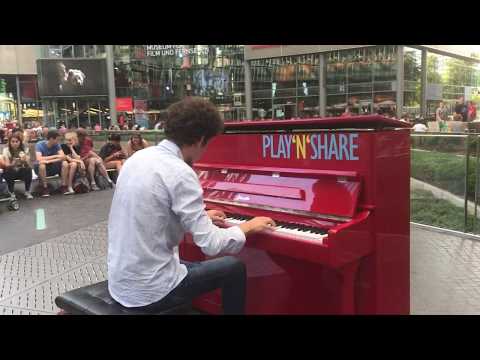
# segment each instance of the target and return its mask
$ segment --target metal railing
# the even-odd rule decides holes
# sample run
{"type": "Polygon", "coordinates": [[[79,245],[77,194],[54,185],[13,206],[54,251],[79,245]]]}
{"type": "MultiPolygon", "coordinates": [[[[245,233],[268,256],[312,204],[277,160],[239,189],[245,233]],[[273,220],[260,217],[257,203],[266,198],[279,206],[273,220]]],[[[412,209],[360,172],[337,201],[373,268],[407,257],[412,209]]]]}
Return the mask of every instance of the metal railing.
{"type": "Polygon", "coordinates": [[[479,209],[480,195],[480,134],[472,132],[458,133],[412,133],[411,138],[411,220],[415,222],[474,234],[480,234],[480,213],[479,209]]]}

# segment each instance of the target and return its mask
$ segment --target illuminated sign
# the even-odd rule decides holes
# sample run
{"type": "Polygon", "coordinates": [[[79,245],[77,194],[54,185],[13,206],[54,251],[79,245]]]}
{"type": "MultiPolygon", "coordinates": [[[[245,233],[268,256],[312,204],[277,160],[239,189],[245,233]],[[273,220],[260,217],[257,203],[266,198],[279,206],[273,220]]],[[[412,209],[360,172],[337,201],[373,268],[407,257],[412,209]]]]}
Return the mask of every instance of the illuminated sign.
{"type": "MultiPolygon", "coordinates": [[[[148,57],[169,56],[187,56],[196,54],[197,55],[208,55],[209,49],[207,46],[197,46],[193,48],[188,48],[183,45],[144,45],[144,55],[148,57]]],[[[138,53],[136,57],[139,57],[138,53]]]]}

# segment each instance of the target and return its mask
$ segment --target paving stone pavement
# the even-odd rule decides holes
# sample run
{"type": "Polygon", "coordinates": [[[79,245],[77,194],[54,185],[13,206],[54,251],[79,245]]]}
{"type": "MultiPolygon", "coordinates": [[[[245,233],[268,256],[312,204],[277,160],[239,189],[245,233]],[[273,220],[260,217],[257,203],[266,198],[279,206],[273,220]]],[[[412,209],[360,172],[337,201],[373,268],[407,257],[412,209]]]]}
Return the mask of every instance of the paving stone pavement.
{"type": "MultiPolygon", "coordinates": [[[[45,242],[0,256],[0,315],[41,315],[56,314],[59,310],[54,303],[54,297],[67,291],[106,279],[107,222],[104,221],[52,239],[45,242]]],[[[477,241],[425,229],[411,225],[411,314],[480,314],[480,241],[477,241]]]]}

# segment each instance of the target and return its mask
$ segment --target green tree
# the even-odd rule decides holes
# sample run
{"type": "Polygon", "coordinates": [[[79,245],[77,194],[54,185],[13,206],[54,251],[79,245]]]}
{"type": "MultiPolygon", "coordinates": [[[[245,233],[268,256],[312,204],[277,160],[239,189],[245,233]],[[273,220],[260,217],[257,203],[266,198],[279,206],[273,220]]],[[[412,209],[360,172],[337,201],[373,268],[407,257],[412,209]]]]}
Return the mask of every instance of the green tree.
{"type": "Polygon", "coordinates": [[[442,76],[440,72],[440,60],[437,54],[428,54],[427,57],[427,82],[433,84],[442,84],[442,76]]]}
{"type": "Polygon", "coordinates": [[[0,79],[0,94],[1,94],[5,95],[6,93],[6,81],[4,79],[0,79]]]}
{"type": "Polygon", "coordinates": [[[470,86],[475,85],[477,75],[477,71],[474,64],[470,62],[458,59],[452,58],[446,59],[446,80],[449,85],[466,86],[470,86]]]}

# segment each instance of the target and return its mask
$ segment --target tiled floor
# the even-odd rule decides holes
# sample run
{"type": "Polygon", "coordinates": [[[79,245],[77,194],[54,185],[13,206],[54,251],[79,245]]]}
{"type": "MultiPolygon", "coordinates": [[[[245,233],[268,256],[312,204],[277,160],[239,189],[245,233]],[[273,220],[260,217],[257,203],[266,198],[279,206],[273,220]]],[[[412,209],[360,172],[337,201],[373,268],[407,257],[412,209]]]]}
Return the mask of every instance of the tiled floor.
{"type": "MultiPolygon", "coordinates": [[[[45,242],[0,256],[0,314],[55,314],[58,310],[53,301],[56,296],[69,290],[104,280],[106,276],[106,221],[58,237],[45,242]]],[[[411,230],[411,314],[480,314],[480,242],[423,229],[412,225],[411,230]]]]}
{"type": "Polygon", "coordinates": [[[411,309],[413,314],[480,314],[480,242],[412,227],[411,256],[411,309]]]}

